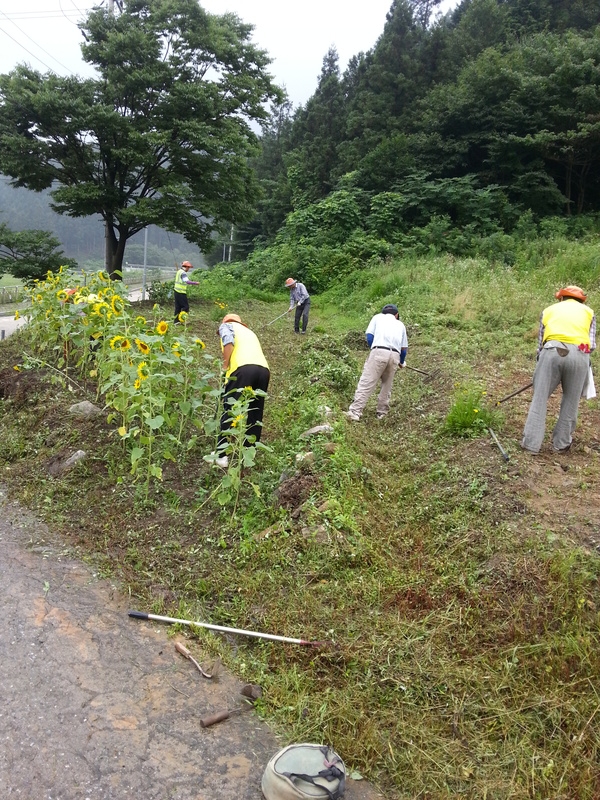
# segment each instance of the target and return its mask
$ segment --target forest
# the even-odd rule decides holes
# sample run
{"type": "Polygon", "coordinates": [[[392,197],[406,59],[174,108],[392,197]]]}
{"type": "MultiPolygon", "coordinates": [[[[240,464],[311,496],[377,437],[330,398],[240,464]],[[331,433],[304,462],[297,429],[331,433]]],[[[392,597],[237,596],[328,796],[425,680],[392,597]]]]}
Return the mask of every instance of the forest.
{"type": "MultiPolygon", "coordinates": [[[[368,52],[356,54],[342,73],[335,48],[326,52],[315,92],[306,104],[295,109],[283,93],[273,100],[249,165],[259,186],[255,206],[244,209],[247,221],[234,227],[234,261],[249,258],[243,273],[262,288],[275,288],[284,274],[298,272],[313,292],[326,289],[332,276],[351,272],[372,260],[397,254],[441,252],[484,257],[510,265],[519,241],[545,233],[553,225],[576,236],[594,228],[600,199],[600,0],[465,0],[443,17],[437,12],[438,0],[393,0],[379,39],[368,52]]],[[[32,226],[54,233],[68,256],[80,262],[104,258],[104,232],[100,216],[59,215],[50,209],[48,193],[11,188],[6,179],[0,183],[1,222],[18,231],[32,226]]],[[[187,244],[183,234],[151,225],[152,262],[169,264],[180,256],[201,258],[196,246],[187,244]]],[[[209,265],[229,259],[229,220],[221,220],[221,229],[204,248],[209,265]]],[[[141,262],[143,234],[137,233],[129,245],[126,260],[141,262]]]]}
{"type": "Polygon", "coordinates": [[[327,288],[333,276],[350,273],[373,258],[408,253],[448,252],[457,255],[480,255],[510,265],[517,242],[545,233],[553,224],[575,236],[594,228],[600,195],[600,0],[464,0],[452,13],[435,18],[436,0],[393,0],[382,34],[369,52],[357,54],[342,74],[334,48],[325,55],[316,91],[305,106],[294,110],[285,102],[273,108],[255,164],[263,192],[256,218],[240,233],[239,258],[252,251],[245,274],[266,288],[274,288],[285,273],[299,273],[315,292],[327,288]]]}

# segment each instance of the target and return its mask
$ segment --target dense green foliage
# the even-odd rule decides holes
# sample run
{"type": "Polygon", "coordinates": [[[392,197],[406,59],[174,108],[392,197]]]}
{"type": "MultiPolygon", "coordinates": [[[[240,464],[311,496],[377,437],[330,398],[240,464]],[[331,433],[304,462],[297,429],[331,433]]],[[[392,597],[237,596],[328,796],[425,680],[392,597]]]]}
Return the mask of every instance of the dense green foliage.
{"type": "Polygon", "coordinates": [[[242,221],[252,214],[257,190],[247,161],[257,141],[249,122],[266,118],[264,103],[279,94],[267,72],[268,56],[251,43],[251,28],[232,15],[210,16],[193,0],[126,0],[122,14],[113,17],[106,9],[92,10],[81,27],[86,41],[82,46],[83,59],[97,70],[97,79],[43,75],[24,65],[0,77],[0,167],[17,185],[40,191],[52,186],[53,209],[78,218],[97,214],[105,221],[111,274],[120,271],[127,239],[149,224],[160,224],[205,248],[222,223],[242,221]]]}
{"type": "Polygon", "coordinates": [[[294,113],[283,107],[263,134],[261,158],[256,163],[264,194],[253,228],[257,249],[270,245],[274,253],[256,254],[263,264],[278,262],[288,243],[316,251],[296,254],[296,271],[316,290],[328,284],[314,275],[314,259],[330,262],[329,280],[384,251],[386,246],[422,251],[428,247],[461,255],[480,253],[511,262],[514,249],[510,235],[555,214],[569,216],[600,211],[600,51],[600,0],[578,3],[543,0],[464,0],[455,11],[434,21],[435,2],[394,0],[381,37],[369,52],[355,56],[342,76],[334,50],[327,52],[315,95],[294,113]]]}

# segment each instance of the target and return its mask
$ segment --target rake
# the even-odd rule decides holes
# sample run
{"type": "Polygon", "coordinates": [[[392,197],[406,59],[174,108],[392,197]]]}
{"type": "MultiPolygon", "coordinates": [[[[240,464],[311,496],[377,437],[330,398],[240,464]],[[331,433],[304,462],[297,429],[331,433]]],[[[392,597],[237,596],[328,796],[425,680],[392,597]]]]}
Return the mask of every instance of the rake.
{"type": "Polygon", "coordinates": [[[272,325],[272,324],[288,314],[288,310],[285,311],[285,312],[274,319],[270,322],[268,322],[266,326],[268,326],[272,325]]]}
{"type": "Polygon", "coordinates": [[[520,394],[533,386],[533,382],[531,382],[526,385],[497,401],[495,405],[499,405],[512,398],[520,394]]]}
{"type": "Polygon", "coordinates": [[[418,373],[424,376],[424,383],[428,383],[433,381],[437,379],[441,373],[441,369],[436,369],[430,373],[423,370],[412,367],[406,365],[405,368],[418,373]]]}

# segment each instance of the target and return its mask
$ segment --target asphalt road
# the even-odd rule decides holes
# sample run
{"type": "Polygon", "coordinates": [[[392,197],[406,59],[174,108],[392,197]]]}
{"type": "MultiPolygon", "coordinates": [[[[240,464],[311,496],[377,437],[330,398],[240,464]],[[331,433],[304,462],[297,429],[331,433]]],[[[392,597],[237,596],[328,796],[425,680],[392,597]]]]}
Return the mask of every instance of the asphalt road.
{"type": "MultiPolygon", "coordinates": [[[[0,595],[3,612],[0,618],[0,787],[0,796],[30,800],[260,800],[260,782],[265,765],[282,744],[251,709],[204,730],[198,720],[208,713],[240,707],[242,683],[222,669],[217,680],[204,679],[190,662],[177,653],[166,626],[129,619],[127,600],[110,581],[100,579],[86,566],[68,557],[61,540],[19,505],[7,499],[0,486],[0,595]]],[[[348,781],[347,800],[372,800],[382,797],[365,782],[348,781]]],[[[197,644],[179,636],[202,664],[204,658],[197,644]]]]}

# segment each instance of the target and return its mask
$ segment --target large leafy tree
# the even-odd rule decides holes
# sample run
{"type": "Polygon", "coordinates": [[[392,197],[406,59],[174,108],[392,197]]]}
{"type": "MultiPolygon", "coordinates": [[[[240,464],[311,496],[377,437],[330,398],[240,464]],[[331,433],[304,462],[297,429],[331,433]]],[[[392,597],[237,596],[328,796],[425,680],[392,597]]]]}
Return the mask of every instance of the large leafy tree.
{"type": "Polygon", "coordinates": [[[99,215],[105,222],[110,273],[118,276],[128,238],[152,223],[181,234],[205,250],[215,229],[251,218],[257,195],[249,159],[257,143],[250,123],[266,119],[266,102],[281,95],[268,72],[269,56],[251,42],[252,27],[230,14],[219,16],[206,13],[195,0],[125,0],[123,13],[115,17],[100,8],[92,12],[82,25],[84,60],[95,67],[98,76],[91,79],[41,74],[24,65],[0,77],[0,170],[11,177],[14,185],[40,190],[52,187],[53,207],[57,212],[76,217],[99,215]]]}

